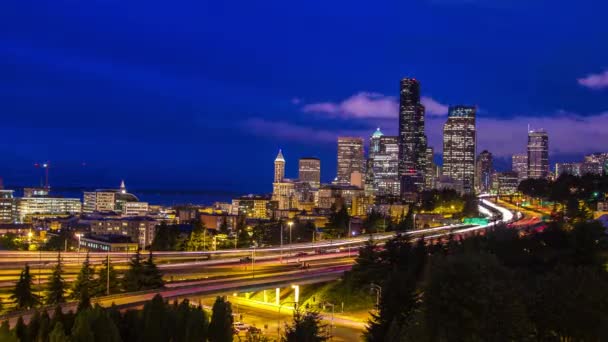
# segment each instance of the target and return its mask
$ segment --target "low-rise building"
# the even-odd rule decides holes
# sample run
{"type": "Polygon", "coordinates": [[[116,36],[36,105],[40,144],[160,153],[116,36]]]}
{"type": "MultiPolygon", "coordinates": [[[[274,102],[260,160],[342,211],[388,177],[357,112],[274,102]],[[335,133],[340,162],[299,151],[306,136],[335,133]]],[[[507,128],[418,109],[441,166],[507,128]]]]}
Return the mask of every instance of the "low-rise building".
{"type": "Polygon", "coordinates": [[[90,251],[105,252],[136,252],[139,247],[137,243],[133,242],[129,236],[109,234],[101,235],[93,235],[87,234],[79,239],[80,243],[80,248],[90,251]]]}
{"type": "Polygon", "coordinates": [[[16,201],[14,197],[14,190],[8,190],[0,189],[0,223],[9,224],[15,222],[17,218],[16,201]]]}
{"type": "Polygon", "coordinates": [[[122,210],[122,214],[125,216],[144,216],[148,214],[149,210],[149,204],[146,202],[127,202],[123,204],[122,210]]]}
{"type": "Polygon", "coordinates": [[[92,217],[85,217],[79,222],[87,224],[90,228],[90,233],[94,235],[119,235],[128,236],[143,249],[151,244],[154,238],[158,222],[152,218],[143,216],[127,217],[112,217],[94,216],[92,217]]]}
{"type": "Polygon", "coordinates": [[[17,214],[19,222],[30,222],[34,218],[40,219],[74,215],[81,213],[82,207],[80,199],[76,198],[48,197],[25,197],[17,199],[17,214]]]}

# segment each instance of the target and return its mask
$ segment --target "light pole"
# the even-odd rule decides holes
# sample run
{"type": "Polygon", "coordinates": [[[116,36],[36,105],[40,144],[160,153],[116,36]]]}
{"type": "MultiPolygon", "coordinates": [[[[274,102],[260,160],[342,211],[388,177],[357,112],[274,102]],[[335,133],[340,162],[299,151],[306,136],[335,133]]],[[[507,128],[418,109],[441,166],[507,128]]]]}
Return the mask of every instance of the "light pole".
{"type": "Polygon", "coordinates": [[[74,235],[78,238],[78,242],[77,257],[77,266],[79,263],[79,255],[81,244],[81,239],[82,235],[81,233],[77,233],[74,235]]]}
{"type": "Polygon", "coordinates": [[[108,247],[106,265],[106,295],[110,296],[110,255],[109,253],[110,249],[108,245],[108,247]]]}
{"type": "Polygon", "coordinates": [[[376,292],[376,309],[379,310],[379,302],[381,295],[382,287],[374,283],[372,283],[370,284],[371,290],[376,292]]]}
{"type": "Polygon", "coordinates": [[[283,251],[283,234],[284,226],[282,222],[280,225],[280,263],[282,263],[283,251]]]}
{"type": "Polygon", "coordinates": [[[334,316],[335,306],[333,303],[325,302],[324,301],[324,306],[327,305],[332,307],[331,325],[330,328],[330,341],[333,340],[333,336],[334,320],[334,316]]]}
{"type": "Polygon", "coordinates": [[[291,247],[292,241],[292,230],[293,222],[291,221],[288,222],[289,230],[289,234],[290,254],[291,256],[291,252],[292,246],[291,247]]]}
{"type": "Polygon", "coordinates": [[[254,272],[255,256],[255,247],[254,245],[252,252],[252,278],[254,278],[255,277],[254,272]]]}

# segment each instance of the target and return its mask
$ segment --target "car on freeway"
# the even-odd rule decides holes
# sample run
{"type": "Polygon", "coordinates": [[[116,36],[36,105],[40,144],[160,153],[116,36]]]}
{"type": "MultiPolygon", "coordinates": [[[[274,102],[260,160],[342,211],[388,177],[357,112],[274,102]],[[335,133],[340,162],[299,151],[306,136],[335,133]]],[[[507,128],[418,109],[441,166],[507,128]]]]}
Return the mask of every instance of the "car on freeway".
{"type": "Polygon", "coordinates": [[[233,325],[233,327],[236,333],[249,330],[251,327],[250,325],[242,322],[234,322],[233,325]]]}
{"type": "Polygon", "coordinates": [[[240,261],[241,263],[250,262],[252,261],[252,258],[248,256],[241,258],[240,261]]]}

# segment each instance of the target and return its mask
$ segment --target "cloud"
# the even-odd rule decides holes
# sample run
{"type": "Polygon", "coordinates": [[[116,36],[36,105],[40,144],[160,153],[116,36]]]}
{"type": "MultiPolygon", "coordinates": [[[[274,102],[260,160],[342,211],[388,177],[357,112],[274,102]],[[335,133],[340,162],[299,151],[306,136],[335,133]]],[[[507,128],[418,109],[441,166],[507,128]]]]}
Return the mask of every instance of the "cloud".
{"type": "Polygon", "coordinates": [[[577,80],[579,84],[588,88],[595,89],[599,89],[608,88],[608,69],[602,73],[594,74],[590,74],[585,77],[581,78],[577,80]]]}
{"type": "Polygon", "coordinates": [[[357,136],[366,137],[370,134],[371,130],[332,130],[318,129],[313,127],[303,126],[296,124],[283,121],[273,121],[260,118],[251,118],[241,123],[243,129],[250,133],[258,136],[267,137],[289,141],[312,143],[336,143],[338,136],[357,136]]]}
{"type": "MultiPolygon", "coordinates": [[[[396,118],[399,111],[399,103],[397,98],[373,92],[360,92],[338,103],[334,102],[324,102],[307,104],[302,107],[302,112],[313,113],[321,113],[328,114],[333,117],[365,119],[373,119],[396,118]]],[[[421,101],[427,108],[427,114],[434,116],[442,116],[447,114],[448,106],[440,103],[429,97],[422,97],[421,101]]]]}
{"type": "Polygon", "coordinates": [[[448,114],[448,110],[449,106],[444,104],[440,103],[432,98],[423,96],[421,99],[422,104],[425,106],[426,110],[426,115],[435,116],[444,116],[448,114]]]}
{"type": "MultiPolygon", "coordinates": [[[[549,138],[550,157],[557,154],[567,155],[588,153],[600,151],[607,151],[608,141],[608,135],[603,127],[608,127],[608,112],[588,116],[584,116],[574,113],[558,112],[552,116],[540,117],[530,117],[519,115],[508,119],[477,117],[477,151],[486,149],[498,156],[508,156],[514,153],[521,153],[526,151],[527,137],[527,126],[538,129],[543,128],[548,132],[549,138]]],[[[446,120],[437,118],[428,118],[426,129],[430,144],[438,151],[442,151],[442,126],[446,120]]]]}
{"type": "Polygon", "coordinates": [[[295,97],[291,99],[291,103],[295,105],[299,105],[300,104],[302,100],[300,98],[296,97],[295,97]]]}

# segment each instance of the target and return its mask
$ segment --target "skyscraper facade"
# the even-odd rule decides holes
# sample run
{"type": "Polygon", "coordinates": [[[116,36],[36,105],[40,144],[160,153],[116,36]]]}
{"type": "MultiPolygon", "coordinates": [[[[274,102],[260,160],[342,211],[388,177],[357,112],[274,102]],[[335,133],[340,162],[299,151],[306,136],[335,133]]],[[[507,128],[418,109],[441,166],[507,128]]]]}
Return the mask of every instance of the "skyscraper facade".
{"type": "Polygon", "coordinates": [[[523,180],[527,179],[528,175],[528,155],[526,154],[515,154],[513,155],[512,156],[512,170],[513,172],[517,172],[518,176],[518,181],[520,182],[523,180]]]}
{"type": "Polygon", "coordinates": [[[443,128],[443,174],[453,179],[456,183],[460,185],[463,193],[472,193],[474,188],[475,170],[476,134],[476,108],[471,106],[451,106],[449,109],[448,119],[443,128]]]}
{"type": "Polygon", "coordinates": [[[537,179],[542,178],[547,178],[549,175],[549,164],[548,141],[548,136],[547,132],[541,129],[542,130],[530,130],[528,133],[528,178],[533,178],[537,179]]]}
{"type": "Polygon", "coordinates": [[[405,194],[421,190],[424,185],[424,178],[426,159],[426,149],[427,141],[425,133],[425,109],[420,100],[420,83],[415,79],[405,78],[400,81],[400,92],[399,125],[398,129],[399,139],[399,162],[398,166],[399,174],[403,181],[401,191],[405,194]]]}
{"type": "Polygon", "coordinates": [[[285,174],[285,160],[282,153],[282,150],[279,150],[277,157],[275,158],[274,165],[274,183],[279,183],[283,181],[285,174]]]}
{"type": "Polygon", "coordinates": [[[485,150],[478,155],[476,163],[475,187],[478,192],[483,193],[488,193],[491,189],[493,166],[493,158],[491,153],[485,150]]]}
{"type": "Polygon", "coordinates": [[[425,178],[424,176],[425,182],[425,189],[430,190],[435,188],[436,183],[437,171],[437,167],[434,161],[434,149],[431,147],[427,147],[426,152],[426,165],[425,178]]]}
{"type": "Polygon", "coordinates": [[[365,173],[364,152],[364,143],[363,138],[357,137],[339,137],[338,140],[337,163],[337,175],[336,180],[338,184],[350,184],[353,173],[358,172],[359,176],[363,176],[365,173]]]}
{"type": "Polygon", "coordinates": [[[374,132],[370,138],[370,146],[369,153],[370,164],[372,168],[371,173],[368,169],[368,173],[373,179],[373,186],[375,194],[381,196],[398,196],[400,193],[400,183],[398,171],[399,155],[399,139],[395,136],[384,136],[379,129],[374,132]]]}
{"type": "Polygon", "coordinates": [[[320,188],[320,174],[321,166],[320,159],[308,157],[309,158],[301,158],[299,161],[299,169],[298,177],[300,182],[305,182],[309,184],[313,188],[320,188]]]}

